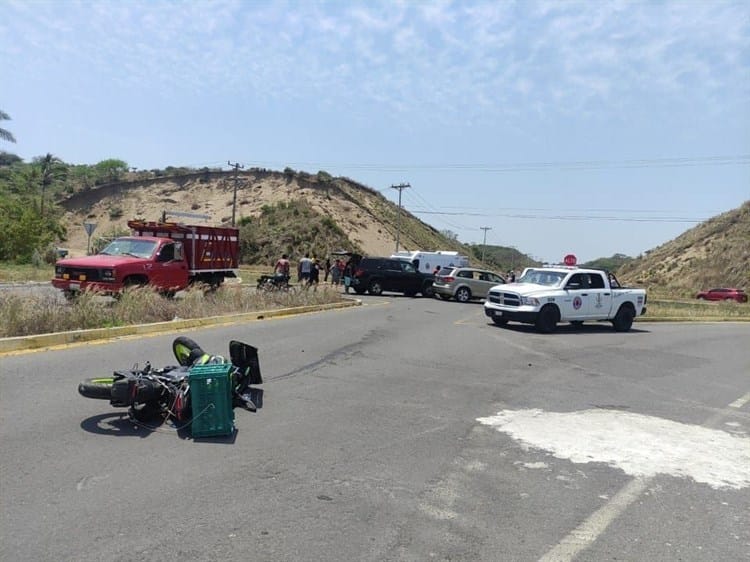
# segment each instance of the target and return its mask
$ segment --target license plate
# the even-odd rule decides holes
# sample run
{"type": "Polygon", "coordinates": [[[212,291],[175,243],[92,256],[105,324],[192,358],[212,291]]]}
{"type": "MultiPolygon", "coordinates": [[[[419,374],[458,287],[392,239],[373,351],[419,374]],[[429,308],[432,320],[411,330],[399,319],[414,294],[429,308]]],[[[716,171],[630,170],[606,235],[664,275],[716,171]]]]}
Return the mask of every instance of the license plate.
{"type": "Polygon", "coordinates": [[[80,290],[80,284],[78,283],[70,283],[69,288],[69,290],[73,291],[77,291],[80,290]]]}
{"type": "Polygon", "coordinates": [[[499,317],[503,315],[503,313],[504,312],[495,310],[493,313],[493,315],[499,317]]]}

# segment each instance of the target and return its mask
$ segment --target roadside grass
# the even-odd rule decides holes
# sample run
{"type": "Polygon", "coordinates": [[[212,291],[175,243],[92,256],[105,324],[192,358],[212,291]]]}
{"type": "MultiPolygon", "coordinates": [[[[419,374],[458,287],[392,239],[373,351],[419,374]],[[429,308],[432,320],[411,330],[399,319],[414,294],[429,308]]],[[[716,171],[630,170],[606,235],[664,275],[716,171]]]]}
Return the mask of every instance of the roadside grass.
{"type": "Polygon", "coordinates": [[[650,319],[701,320],[750,320],[750,304],[746,303],[726,302],[714,302],[679,300],[656,299],[648,298],[647,313],[643,318],[644,322],[650,319]]]}
{"type": "Polygon", "coordinates": [[[114,327],[136,324],[170,321],[176,318],[187,319],[338,302],[342,300],[341,288],[328,285],[323,285],[305,290],[299,289],[287,292],[256,292],[243,284],[226,285],[213,292],[206,291],[204,287],[195,287],[180,294],[179,298],[169,299],[147,288],[135,288],[126,290],[119,299],[104,299],[92,292],[84,292],[71,303],[61,302],[59,296],[53,293],[34,295],[0,292],[0,337],[24,336],[85,329],[114,327]]]}
{"type": "Polygon", "coordinates": [[[10,262],[4,261],[0,263],[0,283],[24,283],[32,281],[35,282],[50,282],[54,274],[54,265],[49,264],[45,264],[37,266],[28,264],[14,264],[10,262]]]}

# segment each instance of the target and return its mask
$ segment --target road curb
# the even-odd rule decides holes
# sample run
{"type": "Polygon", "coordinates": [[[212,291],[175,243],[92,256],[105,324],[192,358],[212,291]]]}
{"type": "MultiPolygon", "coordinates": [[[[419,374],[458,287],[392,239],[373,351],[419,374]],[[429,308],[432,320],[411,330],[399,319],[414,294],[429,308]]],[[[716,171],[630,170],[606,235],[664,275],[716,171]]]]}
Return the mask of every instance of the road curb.
{"type": "Polygon", "coordinates": [[[107,328],[100,328],[5,338],[0,338],[0,355],[11,352],[31,350],[66,344],[87,342],[125,336],[150,334],[248,321],[255,321],[273,318],[359,306],[363,303],[360,299],[348,299],[342,302],[278,309],[265,310],[204,318],[184,319],[176,319],[171,321],[107,328]]]}

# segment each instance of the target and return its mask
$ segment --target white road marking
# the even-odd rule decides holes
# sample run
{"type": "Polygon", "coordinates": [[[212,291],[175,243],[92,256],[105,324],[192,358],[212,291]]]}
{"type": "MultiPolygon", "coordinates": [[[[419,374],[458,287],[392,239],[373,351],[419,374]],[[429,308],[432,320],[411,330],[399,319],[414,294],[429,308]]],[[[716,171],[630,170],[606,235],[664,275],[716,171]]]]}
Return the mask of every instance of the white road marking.
{"type": "MultiPolygon", "coordinates": [[[[738,489],[750,486],[750,439],[709,428],[719,423],[726,414],[719,412],[707,420],[704,427],[619,411],[592,410],[559,414],[533,410],[505,411],[493,416],[476,420],[509,434],[524,446],[531,446],[549,451],[558,458],[566,458],[576,463],[605,462],[635,477],[600,508],[566,536],[539,560],[545,562],[569,562],[596,541],[611,523],[625,511],[646,489],[657,474],[669,474],[679,477],[690,477],[713,487],[738,489]]],[[[749,402],[749,393],[730,405],[749,402]]]]}
{"type": "Polygon", "coordinates": [[[574,559],[577,554],[592,544],[616,518],[628,508],[646,489],[652,478],[636,478],[625,486],[610,500],[565,537],[552,549],[540,558],[540,562],[567,562],[574,559]]]}
{"type": "Polygon", "coordinates": [[[477,420],[509,435],[526,446],[547,451],[556,457],[578,463],[602,462],[620,469],[630,476],[645,478],[663,474],[681,478],[689,478],[717,489],[738,489],[750,487],[750,438],[730,434],[726,431],[618,410],[595,409],[562,413],[532,409],[528,410],[504,410],[493,416],[477,420]]]}

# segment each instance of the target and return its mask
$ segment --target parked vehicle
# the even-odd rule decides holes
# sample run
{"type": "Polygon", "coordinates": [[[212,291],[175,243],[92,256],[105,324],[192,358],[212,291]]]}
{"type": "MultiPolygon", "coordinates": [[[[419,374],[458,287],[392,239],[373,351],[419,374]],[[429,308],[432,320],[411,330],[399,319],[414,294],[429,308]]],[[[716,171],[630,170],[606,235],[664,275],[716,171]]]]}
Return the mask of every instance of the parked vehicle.
{"type": "Polygon", "coordinates": [[[560,321],[578,325],[586,321],[610,321],[617,332],[629,331],[635,317],[646,313],[646,292],[642,289],[622,287],[612,273],[601,270],[580,268],[573,266],[556,266],[552,267],[530,268],[515,283],[494,287],[490,290],[484,305],[485,313],[497,325],[505,325],[510,321],[532,324],[542,333],[552,333],[560,321]]]}
{"type": "Polygon", "coordinates": [[[399,292],[409,296],[414,296],[418,293],[426,297],[433,297],[433,275],[421,273],[409,262],[404,260],[381,257],[364,257],[357,263],[352,281],[352,287],[356,293],[361,294],[368,292],[373,295],[380,295],[383,291],[399,292]]]}
{"type": "Polygon", "coordinates": [[[731,288],[716,288],[700,292],[695,297],[700,300],[719,301],[735,301],[741,303],[748,302],[748,296],[743,289],[731,288]]]}
{"type": "Polygon", "coordinates": [[[434,252],[414,251],[399,251],[390,256],[391,259],[400,259],[410,262],[420,272],[427,274],[432,274],[437,267],[469,267],[469,258],[463,255],[459,255],[457,251],[438,251],[434,252]]]}
{"type": "Polygon", "coordinates": [[[506,283],[505,279],[496,273],[490,271],[465,267],[450,267],[441,269],[435,277],[433,288],[436,297],[448,299],[453,298],[460,302],[467,302],[473,299],[481,299],[486,298],[488,292],[494,286],[506,283]]]}
{"type": "Polygon", "coordinates": [[[151,286],[166,294],[172,294],[187,287],[190,283],[201,282],[217,289],[226,278],[238,277],[239,245],[239,229],[231,227],[194,226],[168,222],[149,222],[133,220],[128,222],[132,235],[115,239],[96,255],[58,260],[55,266],[55,276],[52,280],[52,286],[62,290],[67,297],[73,297],[77,292],[88,289],[107,294],[116,294],[129,286],[151,286]]]}
{"type": "MultiPolygon", "coordinates": [[[[236,405],[255,412],[257,407],[249,388],[262,382],[257,348],[238,341],[230,341],[229,346],[230,359],[205,353],[201,347],[190,338],[179,336],[173,342],[173,351],[179,365],[155,369],[147,361],[142,369],[117,370],[110,376],[85,379],[78,386],[79,393],[86,398],[108,400],[113,407],[126,407],[130,417],[136,421],[151,422],[172,417],[188,426],[194,423],[199,415],[205,415],[204,408],[212,410],[207,417],[215,416],[215,410],[223,409],[225,415],[236,405]],[[191,385],[197,382],[214,386],[223,381],[226,392],[213,397],[211,405],[194,402],[191,392],[191,385]],[[205,371],[208,365],[217,373],[223,370],[225,374],[223,380],[219,374],[207,379],[200,376],[199,367],[205,371]]],[[[200,424],[205,427],[204,417],[200,424]]]]}

